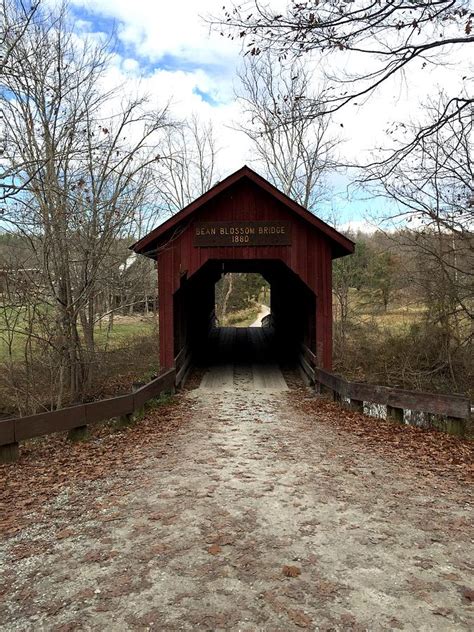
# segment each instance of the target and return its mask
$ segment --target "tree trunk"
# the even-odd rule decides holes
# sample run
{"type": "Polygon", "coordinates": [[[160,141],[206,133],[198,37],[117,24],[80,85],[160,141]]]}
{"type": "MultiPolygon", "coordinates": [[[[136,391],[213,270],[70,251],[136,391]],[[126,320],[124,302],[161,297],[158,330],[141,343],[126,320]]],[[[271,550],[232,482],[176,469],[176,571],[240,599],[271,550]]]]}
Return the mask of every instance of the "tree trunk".
{"type": "Polygon", "coordinates": [[[227,314],[227,309],[228,301],[233,290],[233,276],[234,275],[231,274],[227,275],[228,279],[229,279],[228,284],[228,288],[226,292],[222,306],[221,321],[223,325],[227,314]]]}

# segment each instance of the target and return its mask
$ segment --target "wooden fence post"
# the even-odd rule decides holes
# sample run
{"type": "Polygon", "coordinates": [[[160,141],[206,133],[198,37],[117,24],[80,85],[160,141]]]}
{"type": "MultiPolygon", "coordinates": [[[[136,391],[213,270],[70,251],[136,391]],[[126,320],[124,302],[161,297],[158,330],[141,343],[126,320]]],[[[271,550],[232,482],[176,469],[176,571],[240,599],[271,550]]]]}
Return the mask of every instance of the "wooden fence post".
{"type": "Polygon", "coordinates": [[[350,403],[349,405],[351,410],[362,413],[364,412],[364,404],[363,400],[354,399],[350,398],[350,403]]]}
{"type": "Polygon", "coordinates": [[[334,396],[334,391],[329,387],[323,384],[320,384],[320,394],[324,396],[330,396],[332,399],[334,396]]]}
{"type": "MultiPolygon", "coordinates": [[[[138,419],[142,418],[145,413],[145,402],[138,404],[134,400],[134,404],[135,410],[134,408],[133,418],[138,419]]],[[[143,382],[137,382],[132,384],[132,392],[134,393],[138,391],[147,384],[143,382]]]]}
{"type": "Polygon", "coordinates": [[[134,421],[134,414],[132,413],[127,413],[118,417],[118,427],[123,428],[133,425],[134,421]]]}
{"type": "Polygon", "coordinates": [[[17,461],[19,457],[19,446],[18,442],[12,442],[12,443],[0,446],[0,463],[6,464],[7,463],[11,463],[17,461]]]}
{"type": "Polygon", "coordinates": [[[396,423],[403,424],[404,422],[404,409],[387,405],[387,419],[388,421],[392,421],[396,423]]]}
{"type": "Polygon", "coordinates": [[[466,424],[465,420],[457,418],[451,417],[446,417],[446,432],[449,434],[461,437],[464,437],[466,434],[466,424]]]}

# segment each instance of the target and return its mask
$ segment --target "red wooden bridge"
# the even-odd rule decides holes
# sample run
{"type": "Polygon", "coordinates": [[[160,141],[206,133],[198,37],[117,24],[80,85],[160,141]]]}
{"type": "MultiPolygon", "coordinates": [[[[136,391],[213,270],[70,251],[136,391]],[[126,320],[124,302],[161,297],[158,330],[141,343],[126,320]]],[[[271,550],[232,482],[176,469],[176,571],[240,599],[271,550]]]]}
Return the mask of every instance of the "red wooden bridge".
{"type": "Polygon", "coordinates": [[[132,246],[133,250],[156,260],[158,266],[160,337],[160,363],[163,368],[171,368],[185,356],[194,358],[207,352],[209,332],[212,326],[215,302],[214,288],[221,275],[230,272],[259,272],[271,285],[271,308],[277,339],[286,341],[286,346],[297,353],[302,342],[315,354],[321,367],[330,370],[332,357],[332,259],[353,253],[353,242],[292,200],[252,170],[245,166],[218,184],[132,246]]]}

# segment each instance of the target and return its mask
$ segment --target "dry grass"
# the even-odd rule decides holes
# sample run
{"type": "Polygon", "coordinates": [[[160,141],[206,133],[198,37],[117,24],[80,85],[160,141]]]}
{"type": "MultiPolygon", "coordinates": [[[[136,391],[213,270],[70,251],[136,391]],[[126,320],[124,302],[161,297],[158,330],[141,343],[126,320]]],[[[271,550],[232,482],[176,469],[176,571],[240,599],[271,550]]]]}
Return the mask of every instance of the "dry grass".
{"type": "Polygon", "coordinates": [[[416,390],[446,393],[466,393],[474,397],[474,374],[472,358],[472,346],[457,346],[452,340],[449,346],[451,357],[449,363],[446,359],[446,343],[441,328],[428,322],[426,308],[423,304],[410,301],[407,296],[400,295],[389,306],[386,312],[370,294],[353,290],[350,294],[350,315],[344,340],[338,320],[338,310],[335,304],[334,349],[334,369],[350,379],[416,390]]]}
{"type": "Polygon", "coordinates": [[[261,308],[260,304],[255,304],[245,309],[237,311],[229,312],[220,324],[221,326],[238,327],[247,327],[251,325],[257,318],[261,308]]]}
{"type": "MultiPolygon", "coordinates": [[[[96,329],[97,349],[93,365],[93,377],[89,387],[83,397],[85,402],[129,392],[134,381],[148,381],[159,369],[158,333],[154,318],[146,318],[142,316],[127,316],[117,318],[112,330],[109,334],[105,325],[96,329]]],[[[39,354],[27,367],[23,361],[21,353],[14,357],[14,363],[7,363],[7,358],[0,359],[0,365],[3,369],[0,373],[0,414],[22,414],[49,409],[54,406],[57,387],[57,369],[55,358],[39,354]]],[[[69,403],[66,395],[64,405],[69,403]]]]}

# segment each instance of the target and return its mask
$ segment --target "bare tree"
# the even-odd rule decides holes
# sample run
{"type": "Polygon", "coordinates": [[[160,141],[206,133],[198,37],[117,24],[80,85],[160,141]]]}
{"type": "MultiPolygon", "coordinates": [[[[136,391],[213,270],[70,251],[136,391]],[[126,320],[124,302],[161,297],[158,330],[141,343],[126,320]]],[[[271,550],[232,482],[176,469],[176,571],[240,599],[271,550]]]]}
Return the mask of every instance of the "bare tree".
{"type": "Polygon", "coordinates": [[[312,77],[302,64],[294,64],[290,72],[274,64],[269,55],[263,55],[260,59],[248,58],[239,74],[240,84],[237,95],[243,106],[246,122],[238,126],[251,140],[256,156],[255,160],[263,165],[267,176],[274,184],[305,207],[313,210],[327,192],[325,177],[330,170],[335,168],[335,151],[338,141],[329,131],[330,117],[311,119],[304,116],[308,101],[317,101],[318,97],[313,94],[311,85],[312,77]]]}
{"type": "MultiPolygon", "coordinates": [[[[27,6],[22,0],[0,0],[0,91],[4,91],[6,87],[5,81],[7,77],[11,78],[20,75],[22,71],[21,67],[14,62],[14,51],[21,43],[35,16],[37,17],[39,12],[40,0],[34,2],[27,6]]],[[[5,146],[4,129],[8,124],[4,117],[4,113],[0,110],[0,179],[4,184],[0,192],[0,200],[7,198],[18,190],[18,183],[14,179],[15,174],[2,159],[5,152],[5,146]],[[4,185],[8,182],[8,186],[4,185]]],[[[30,54],[35,53],[30,50],[30,54]]]]}
{"type": "MultiPolygon", "coordinates": [[[[336,63],[325,65],[337,70],[327,71],[328,82],[323,99],[309,101],[301,115],[307,118],[316,118],[333,113],[352,103],[360,104],[391,77],[400,76],[411,70],[417,61],[421,62],[422,68],[439,62],[441,54],[448,49],[465,49],[466,60],[474,42],[473,27],[474,14],[471,0],[418,0],[410,3],[405,0],[344,2],[336,0],[292,0],[283,14],[256,0],[225,8],[223,17],[212,20],[216,27],[233,39],[243,39],[246,53],[257,58],[269,50],[277,60],[305,59],[316,53],[336,63]],[[349,57],[357,61],[350,73],[345,70],[349,57]]],[[[415,135],[407,139],[403,146],[382,160],[389,165],[406,155],[424,139],[434,134],[471,107],[474,98],[466,82],[465,93],[451,94],[436,119],[418,127],[415,135]]]]}
{"type": "Polygon", "coordinates": [[[211,188],[219,178],[216,163],[218,149],[215,138],[212,122],[203,125],[195,115],[188,120],[170,129],[164,144],[167,156],[160,162],[160,178],[158,189],[165,211],[172,214],[183,208],[196,198],[211,188]]]}
{"type": "MultiPolygon", "coordinates": [[[[344,257],[337,259],[333,262],[333,295],[335,299],[335,321],[336,345],[339,347],[338,352],[343,355],[346,351],[346,347],[351,314],[352,303],[350,299],[350,291],[355,289],[359,290],[368,285],[369,269],[371,263],[375,258],[375,252],[371,249],[363,238],[358,238],[354,254],[349,257],[344,257]]],[[[352,234],[351,238],[356,238],[352,234]]]]}
{"type": "Polygon", "coordinates": [[[12,54],[15,48],[24,36],[33,18],[37,12],[40,4],[39,0],[27,4],[20,0],[16,2],[13,0],[0,0],[0,76],[8,74],[18,73],[21,70],[11,64],[12,54]]]}
{"type": "Polygon", "coordinates": [[[220,288],[220,295],[216,297],[216,309],[217,313],[216,315],[219,322],[224,326],[227,315],[228,302],[233,290],[234,275],[232,273],[224,276],[221,282],[222,288],[220,288]]]}
{"type": "MultiPolygon", "coordinates": [[[[381,183],[382,193],[399,204],[399,212],[385,219],[406,223],[414,229],[404,231],[397,237],[401,248],[416,264],[410,277],[425,305],[428,322],[439,334],[439,363],[433,370],[441,371],[448,367],[452,382],[457,383],[452,361],[458,349],[467,349],[473,342],[472,328],[474,292],[474,209],[473,198],[474,169],[473,164],[474,154],[473,119],[460,111],[444,127],[424,140],[389,174],[372,167],[370,178],[381,183]]],[[[441,93],[438,100],[427,107],[432,119],[437,119],[444,110],[449,97],[441,93]]]]}
{"type": "MultiPolygon", "coordinates": [[[[413,153],[407,157],[389,174],[375,166],[370,169],[368,175],[364,174],[362,179],[380,183],[381,193],[400,204],[400,212],[391,218],[411,222],[425,228],[432,228],[461,236],[467,232],[471,232],[474,224],[474,108],[472,113],[460,113],[429,138],[423,139],[413,153]]],[[[442,91],[438,97],[425,105],[427,116],[433,120],[437,119],[446,106],[448,98],[442,91]]],[[[417,124],[412,124],[408,133],[417,134],[417,124]]]]}
{"type": "Polygon", "coordinates": [[[0,184],[0,189],[9,194],[13,187],[16,193],[13,198],[8,196],[3,208],[3,222],[28,239],[42,273],[43,303],[49,305],[49,313],[54,322],[54,335],[49,342],[57,355],[56,364],[57,406],[67,397],[73,401],[81,398],[91,379],[95,364],[94,326],[97,320],[97,297],[107,255],[116,239],[127,234],[133,226],[137,207],[148,202],[147,192],[160,158],[158,148],[163,130],[168,126],[166,109],[151,111],[144,97],[119,101],[119,92],[104,92],[101,82],[108,63],[107,44],[77,39],[69,28],[64,7],[52,16],[36,13],[22,37],[11,52],[11,64],[22,69],[21,74],[7,74],[3,80],[5,88],[0,95],[0,105],[6,121],[4,162],[8,176],[0,184]]]}

